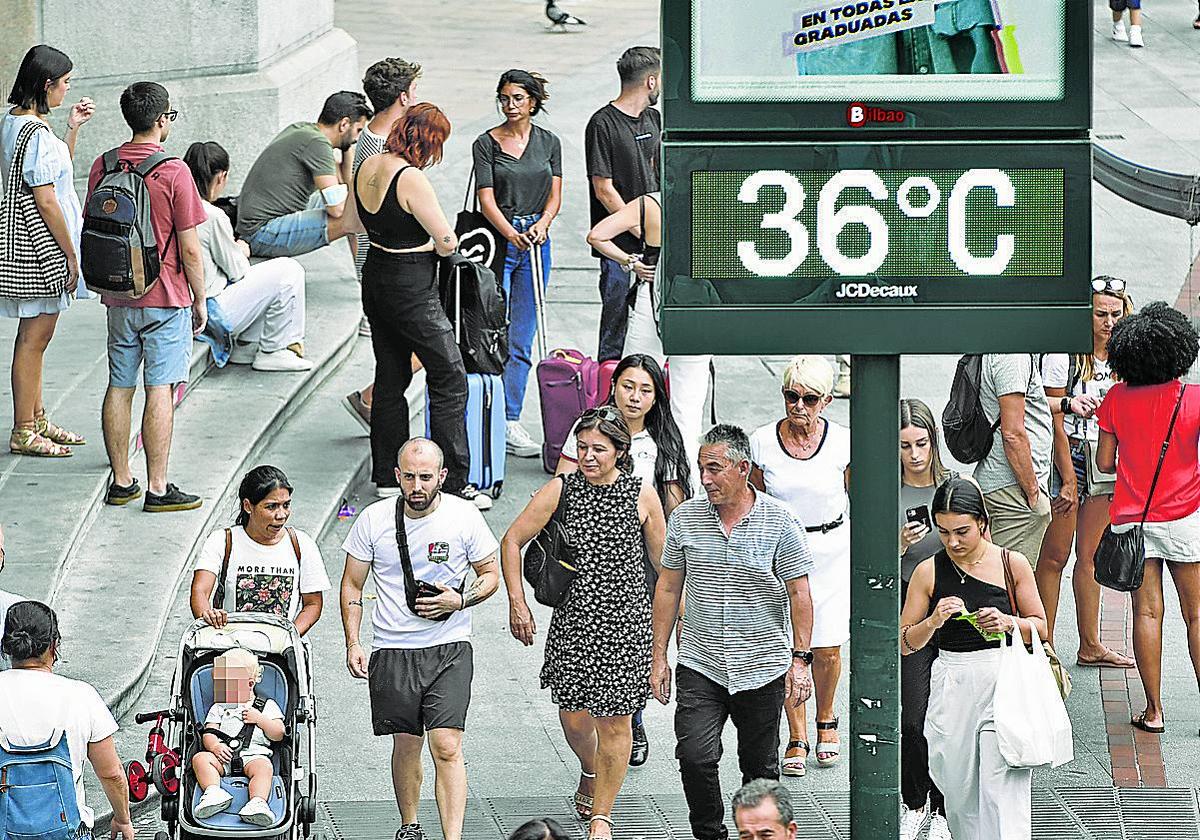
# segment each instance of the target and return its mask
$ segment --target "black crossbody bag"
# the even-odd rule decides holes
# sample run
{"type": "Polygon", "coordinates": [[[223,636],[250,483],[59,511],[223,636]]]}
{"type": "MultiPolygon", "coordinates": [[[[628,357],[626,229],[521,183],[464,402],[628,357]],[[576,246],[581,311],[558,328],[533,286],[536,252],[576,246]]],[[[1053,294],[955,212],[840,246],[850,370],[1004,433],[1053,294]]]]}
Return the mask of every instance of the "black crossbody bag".
{"type": "Polygon", "coordinates": [[[1131,592],[1139,589],[1143,581],[1145,561],[1144,526],[1186,389],[1186,385],[1182,385],[1169,425],[1139,524],[1121,533],[1114,533],[1110,524],[1104,531],[1095,553],[1094,562],[1094,578],[1100,585],[1122,592],[1131,592]]]}
{"type": "MultiPolygon", "coordinates": [[[[405,595],[408,608],[416,616],[424,618],[417,613],[416,602],[418,597],[434,597],[442,592],[439,588],[426,582],[415,579],[407,543],[407,538],[404,522],[404,500],[402,496],[397,498],[395,513],[396,541],[405,581],[405,595]]],[[[441,616],[427,620],[442,622],[449,619],[453,612],[449,612],[441,616]]],[[[453,589],[461,595],[465,585],[465,579],[463,584],[453,589]]]]}

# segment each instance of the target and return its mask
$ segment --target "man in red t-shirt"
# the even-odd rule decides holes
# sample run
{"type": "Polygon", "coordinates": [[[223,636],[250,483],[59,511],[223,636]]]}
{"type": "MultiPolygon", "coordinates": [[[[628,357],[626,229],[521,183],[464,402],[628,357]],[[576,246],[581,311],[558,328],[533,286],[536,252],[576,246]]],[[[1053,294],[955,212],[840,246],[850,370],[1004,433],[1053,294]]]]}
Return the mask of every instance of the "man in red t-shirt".
{"type": "MultiPolygon", "coordinates": [[[[147,464],[146,512],[160,512],[196,509],[203,503],[199,496],[188,494],[166,481],[173,422],[173,386],[188,379],[193,336],[205,329],[206,303],[201,246],[196,228],[208,217],[188,168],[181,160],[173,158],[159,165],[146,179],[155,242],[168,246],[162,255],[159,281],[144,297],[134,300],[101,297],[107,307],[109,382],[103,404],[102,429],[113,476],[104,501],[121,506],[143,495],[129,463],[132,400],[141,366],[146,395],[142,419],[142,434],[147,464]]],[[[121,111],[132,132],[132,139],[118,148],[119,159],[136,165],[161,149],[179,112],[171,110],[167,89],[154,82],[136,82],[125,89],[120,98],[121,111]]],[[[103,155],[94,162],[89,173],[89,196],[104,175],[103,155]]]]}

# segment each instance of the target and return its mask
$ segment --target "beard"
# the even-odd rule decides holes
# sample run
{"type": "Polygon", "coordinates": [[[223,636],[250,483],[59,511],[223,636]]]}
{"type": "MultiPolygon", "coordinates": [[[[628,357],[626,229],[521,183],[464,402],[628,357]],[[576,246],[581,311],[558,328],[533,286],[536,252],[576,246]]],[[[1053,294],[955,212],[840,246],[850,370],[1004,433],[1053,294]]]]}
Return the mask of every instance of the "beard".
{"type": "Polygon", "coordinates": [[[413,501],[408,494],[402,494],[406,505],[411,509],[418,512],[428,509],[436,500],[441,491],[440,483],[427,497],[416,502],[413,501]]]}
{"type": "Polygon", "coordinates": [[[649,106],[656,106],[659,100],[660,95],[660,91],[657,87],[653,90],[649,92],[649,106]]]}

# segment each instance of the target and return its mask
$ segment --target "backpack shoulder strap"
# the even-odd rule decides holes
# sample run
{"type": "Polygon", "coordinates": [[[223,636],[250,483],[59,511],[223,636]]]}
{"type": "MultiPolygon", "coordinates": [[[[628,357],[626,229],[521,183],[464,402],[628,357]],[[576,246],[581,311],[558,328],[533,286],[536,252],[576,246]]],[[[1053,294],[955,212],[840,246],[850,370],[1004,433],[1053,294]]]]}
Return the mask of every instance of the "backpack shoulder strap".
{"type": "Polygon", "coordinates": [[[119,168],[119,147],[106,151],[102,157],[102,163],[104,174],[108,174],[115,171],[119,168]]]}
{"type": "Polygon", "coordinates": [[[224,552],[221,567],[212,593],[211,604],[213,609],[224,609],[225,584],[232,548],[232,528],[225,528],[224,552]]]}
{"type": "Polygon", "coordinates": [[[135,172],[144,179],[150,175],[154,170],[167,161],[178,159],[162,151],[158,151],[153,153],[134,168],[135,172]]]}

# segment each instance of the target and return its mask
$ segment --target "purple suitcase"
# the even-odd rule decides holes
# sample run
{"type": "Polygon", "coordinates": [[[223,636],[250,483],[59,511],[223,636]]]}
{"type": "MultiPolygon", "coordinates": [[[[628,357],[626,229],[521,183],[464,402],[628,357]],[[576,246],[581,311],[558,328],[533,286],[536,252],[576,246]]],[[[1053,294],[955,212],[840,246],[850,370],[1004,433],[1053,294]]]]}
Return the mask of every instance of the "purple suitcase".
{"type": "Polygon", "coordinates": [[[547,473],[554,473],[568,434],[581,413],[597,404],[599,397],[600,365],[591,357],[576,349],[555,349],[536,366],[543,427],[543,466],[547,473]]]}

